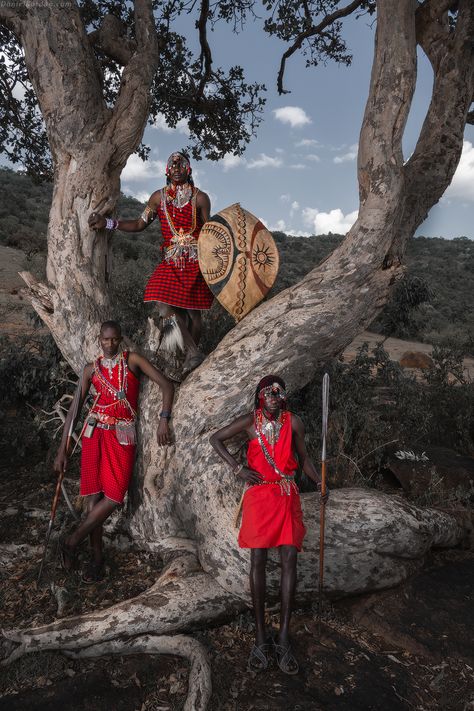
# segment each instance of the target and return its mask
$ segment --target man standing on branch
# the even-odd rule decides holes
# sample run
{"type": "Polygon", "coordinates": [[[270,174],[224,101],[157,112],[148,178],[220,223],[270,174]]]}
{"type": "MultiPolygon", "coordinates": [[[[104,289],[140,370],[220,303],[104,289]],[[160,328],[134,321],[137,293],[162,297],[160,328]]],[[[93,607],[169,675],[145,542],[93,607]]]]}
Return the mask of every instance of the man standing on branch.
{"type": "Polygon", "coordinates": [[[101,579],[103,570],[102,537],[103,523],[123,501],[132,475],[135,453],[137,408],[140,376],[145,375],[160,386],[162,393],[162,409],[157,432],[157,440],[161,446],[170,443],[169,421],[174,393],[174,385],[145,358],[134,352],[120,351],[122,338],[120,325],[114,321],[106,321],[101,326],[99,340],[103,353],[96,361],[85,366],[80,385],[80,394],[77,407],[73,404],[69,410],[65,423],[61,442],[54,464],[55,471],[59,473],[66,470],[68,458],[68,435],[73,429],[89,389],[93,385],[96,392],[94,403],[86,419],[83,431],[80,488],[81,495],[87,497],[87,517],[70,536],[61,542],[61,560],[66,571],[75,568],[76,548],[89,534],[93,555],[92,562],[81,578],[84,583],[93,583],[101,579]]]}
{"type": "Polygon", "coordinates": [[[289,637],[289,626],[295,592],[297,552],[301,549],[306,530],[303,523],[299,493],[294,479],[298,462],[305,474],[319,485],[320,478],[307,453],[304,438],[304,427],[301,419],[287,410],[284,380],[272,375],[263,378],[256,387],[254,412],[244,415],[211,436],[210,442],[221,457],[232,467],[234,474],[248,485],[243,497],[241,526],[238,540],[240,548],[251,548],[250,586],[256,625],[256,640],[249,657],[248,666],[251,671],[262,671],[267,668],[272,642],[266,631],[264,621],[267,552],[269,548],[279,547],[281,563],[281,606],[278,642],[274,644],[278,667],[287,674],[296,674],[299,668],[291,647],[289,637]],[[247,466],[238,463],[224,445],[225,441],[243,432],[248,436],[247,466]]]}
{"type": "Polygon", "coordinates": [[[209,309],[212,303],[213,297],[199,269],[197,243],[202,226],[210,217],[210,201],[208,195],[194,186],[189,158],[183,153],[175,152],[168,159],[166,171],[167,185],[152,194],[142,215],[136,220],[113,220],[94,213],[89,217],[89,226],[96,231],[104,228],[129,232],[141,232],[158,217],[163,238],[162,252],[163,260],[156,268],[145,287],[144,302],[157,301],[163,327],[162,349],[174,350],[178,347],[187,352],[182,371],[189,372],[199,365],[205,358],[198,348],[201,332],[201,311],[209,309]]]}

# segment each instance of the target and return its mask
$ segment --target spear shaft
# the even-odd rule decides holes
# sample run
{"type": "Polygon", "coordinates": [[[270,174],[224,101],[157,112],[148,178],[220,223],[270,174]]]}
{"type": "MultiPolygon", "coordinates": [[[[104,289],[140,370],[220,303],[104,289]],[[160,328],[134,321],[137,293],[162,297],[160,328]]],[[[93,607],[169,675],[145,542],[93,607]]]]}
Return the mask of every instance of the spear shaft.
{"type": "MultiPolygon", "coordinates": [[[[50,517],[46,534],[42,558],[37,579],[37,585],[39,585],[41,578],[46,557],[49,542],[54,522],[60,495],[62,489],[64,490],[63,480],[65,473],[64,467],[59,473],[50,513],[50,517]]],[[[79,412],[79,407],[81,400],[83,375],[81,375],[78,382],[70,410],[72,414],[69,426],[65,449],[66,455],[68,454],[74,428],[79,412]]]]}
{"type": "Polygon", "coordinates": [[[319,580],[318,603],[318,632],[320,637],[320,630],[322,609],[323,593],[324,567],[324,560],[325,510],[326,502],[324,497],[326,496],[326,442],[328,422],[329,390],[329,376],[326,372],[323,377],[322,390],[322,437],[321,460],[321,490],[320,513],[320,530],[319,553],[319,580]]]}

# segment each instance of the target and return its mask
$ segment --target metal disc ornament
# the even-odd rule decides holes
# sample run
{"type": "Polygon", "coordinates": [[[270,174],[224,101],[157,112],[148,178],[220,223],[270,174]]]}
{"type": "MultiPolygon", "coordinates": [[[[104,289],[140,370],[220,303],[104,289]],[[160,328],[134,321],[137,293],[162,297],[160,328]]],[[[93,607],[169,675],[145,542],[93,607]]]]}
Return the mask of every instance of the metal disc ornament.
{"type": "Polygon", "coordinates": [[[210,218],[201,229],[198,242],[198,256],[200,268],[204,278],[213,294],[230,314],[239,321],[259,303],[271,288],[277,275],[279,264],[279,257],[276,245],[271,234],[258,219],[236,202],[210,218]]]}

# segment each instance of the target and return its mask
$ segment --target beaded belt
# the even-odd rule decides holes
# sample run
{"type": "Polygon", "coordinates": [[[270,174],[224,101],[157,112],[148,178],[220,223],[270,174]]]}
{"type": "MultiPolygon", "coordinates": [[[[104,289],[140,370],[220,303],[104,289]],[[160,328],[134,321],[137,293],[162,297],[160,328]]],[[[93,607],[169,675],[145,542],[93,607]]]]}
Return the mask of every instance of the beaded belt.
{"type": "Polygon", "coordinates": [[[194,238],[180,242],[173,238],[173,242],[171,245],[164,249],[164,260],[167,261],[178,262],[187,256],[191,260],[197,260],[198,253],[197,252],[197,240],[194,238]]]}
{"type": "Polygon", "coordinates": [[[280,486],[281,491],[281,495],[290,495],[291,488],[293,487],[298,494],[298,488],[295,481],[293,476],[282,477],[282,478],[278,480],[266,481],[261,481],[257,483],[248,485],[251,486],[258,486],[271,484],[275,484],[280,486]]]}
{"type": "Polygon", "coordinates": [[[97,422],[97,428],[103,429],[106,430],[115,430],[116,427],[115,424],[108,424],[100,422],[97,422]]]}

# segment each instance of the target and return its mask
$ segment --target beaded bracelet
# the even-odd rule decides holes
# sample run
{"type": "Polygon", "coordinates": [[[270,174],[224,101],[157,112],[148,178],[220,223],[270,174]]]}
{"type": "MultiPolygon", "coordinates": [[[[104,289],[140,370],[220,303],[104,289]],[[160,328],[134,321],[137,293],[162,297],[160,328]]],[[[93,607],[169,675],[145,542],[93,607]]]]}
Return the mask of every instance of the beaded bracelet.
{"type": "Polygon", "coordinates": [[[115,220],[111,218],[106,218],[106,223],[105,228],[108,230],[117,230],[118,226],[118,220],[115,220]]]}
{"type": "Polygon", "coordinates": [[[164,418],[168,419],[171,418],[171,411],[166,411],[164,410],[160,412],[160,418],[164,418]]]}

